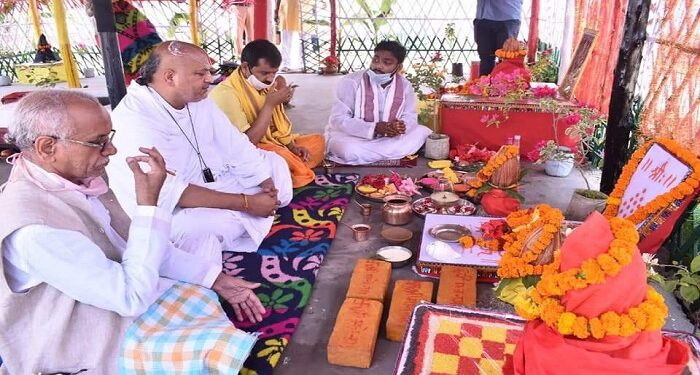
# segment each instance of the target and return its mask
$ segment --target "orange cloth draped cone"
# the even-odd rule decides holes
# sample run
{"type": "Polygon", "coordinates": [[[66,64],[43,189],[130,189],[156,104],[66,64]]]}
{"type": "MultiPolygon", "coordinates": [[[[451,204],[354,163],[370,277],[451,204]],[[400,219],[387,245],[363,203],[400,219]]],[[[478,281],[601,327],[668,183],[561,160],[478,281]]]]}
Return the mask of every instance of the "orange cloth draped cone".
{"type": "MultiPolygon", "coordinates": [[[[661,335],[661,331],[643,331],[627,337],[609,335],[599,339],[579,339],[573,336],[563,336],[539,319],[528,322],[514,353],[515,374],[521,375],[588,374],[645,374],[666,375],[682,373],[689,359],[689,349],[685,344],[661,335]]],[[[608,311],[624,313],[644,300],[647,290],[646,269],[639,252],[635,252],[632,261],[613,277],[607,277],[604,283],[590,285],[586,288],[569,291],[560,299],[566,311],[591,319],[608,311]]],[[[607,252],[613,237],[608,220],[598,212],[593,212],[584,223],[567,237],[561,248],[561,271],[581,266],[584,261],[607,252]]]]}

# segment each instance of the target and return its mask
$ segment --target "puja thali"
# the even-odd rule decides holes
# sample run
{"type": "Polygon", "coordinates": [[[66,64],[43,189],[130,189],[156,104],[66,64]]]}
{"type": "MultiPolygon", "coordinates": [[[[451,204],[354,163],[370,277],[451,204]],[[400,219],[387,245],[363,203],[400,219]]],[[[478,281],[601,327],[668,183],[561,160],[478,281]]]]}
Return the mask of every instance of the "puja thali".
{"type": "Polygon", "coordinates": [[[427,213],[463,216],[473,215],[476,210],[476,206],[465,199],[459,199],[456,204],[449,207],[441,208],[433,202],[430,197],[424,197],[413,202],[412,207],[415,214],[423,218],[427,213]]]}
{"type": "Polygon", "coordinates": [[[383,202],[385,197],[389,195],[396,194],[398,191],[395,184],[390,181],[390,177],[382,174],[375,175],[365,175],[355,187],[355,192],[361,197],[371,201],[379,202],[383,202]]]}
{"type": "MultiPolygon", "coordinates": [[[[441,170],[436,170],[428,173],[424,175],[416,181],[422,187],[429,192],[433,192],[440,183],[440,181],[444,174],[441,170]]],[[[459,171],[454,171],[460,181],[451,185],[454,192],[459,194],[464,193],[468,190],[468,186],[464,183],[470,179],[474,178],[475,174],[467,172],[459,171]]]]}

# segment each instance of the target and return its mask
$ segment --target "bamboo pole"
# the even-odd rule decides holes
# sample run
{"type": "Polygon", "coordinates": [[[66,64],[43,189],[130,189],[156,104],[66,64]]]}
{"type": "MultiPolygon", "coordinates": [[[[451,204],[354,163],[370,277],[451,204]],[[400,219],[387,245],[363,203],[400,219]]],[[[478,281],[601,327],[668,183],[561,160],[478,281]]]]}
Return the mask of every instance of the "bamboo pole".
{"type": "Polygon", "coordinates": [[[532,0],[531,7],[531,11],[529,28],[528,39],[528,46],[527,63],[535,63],[538,41],[538,26],[540,10],[540,0],[532,0]]]}
{"type": "Polygon", "coordinates": [[[189,12],[190,30],[191,34],[192,44],[199,46],[200,45],[199,36],[198,11],[198,0],[189,0],[189,12]]]}
{"type": "Polygon", "coordinates": [[[608,195],[613,189],[615,184],[621,173],[622,168],[626,162],[631,132],[634,127],[634,119],[632,113],[632,108],[634,100],[634,90],[637,79],[642,58],[642,51],[647,35],[646,31],[649,15],[651,0],[630,0],[628,4],[621,44],[618,53],[617,65],[613,74],[613,83],[610,100],[606,133],[603,167],[600,190],[608,195]]]}
{"type": "Polygon", "coordinates": [[[42,33],[41,28],[41,23],[36,0],[29,0],[28,2],[29,10],[35,36],[35,39],[37,43],[42,33]]]}
{"type": "Polygon", "coordinates": [[[77,67],[71,51],[71,47],[66,24],[65,11],[63,4],[63,0],[52,0],[53,13],[56,26],[60,52],[66,72],[67,81],[70,88],[76,88],[80,87],[80,83],[78,77],[77,67]]]}

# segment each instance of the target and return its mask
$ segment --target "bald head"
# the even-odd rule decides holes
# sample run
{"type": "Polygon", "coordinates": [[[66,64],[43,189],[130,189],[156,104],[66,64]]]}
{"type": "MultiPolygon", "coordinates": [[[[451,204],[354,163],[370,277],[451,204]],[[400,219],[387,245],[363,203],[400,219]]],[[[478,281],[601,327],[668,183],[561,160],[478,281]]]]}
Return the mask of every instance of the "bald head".
{"type": "Polygon", "coordinates": [[[141,75],[140,82],[146,84],[153,83],[158,80],[155,74],[169,70],[175,71],[179,68],[183,66],[183,61],[200,65],[210,68],[209,59],[205,51],[201,48],[193,44],[185,42],[171,40],[162,42],[155,47],[147,60],[142,66],[140,70],[141,75]]]}
{"type": "Polygon", "coordinates": [[[199,47],[189,43],[177,41],[165,41],[155,47],[148,59],[141,68],[141,77],[138,83],[147,85],[156,92],[175,108],[181,108],[189,103],[199,101],[206,98],[209,86],[212,80],[210,60],[204,50],[199,47]]]}

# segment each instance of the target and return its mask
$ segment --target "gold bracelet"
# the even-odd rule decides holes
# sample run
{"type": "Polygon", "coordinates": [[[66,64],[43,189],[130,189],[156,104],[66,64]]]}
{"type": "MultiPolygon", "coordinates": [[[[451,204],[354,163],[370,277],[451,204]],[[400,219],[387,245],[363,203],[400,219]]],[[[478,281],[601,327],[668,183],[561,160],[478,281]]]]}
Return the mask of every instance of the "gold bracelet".
{"type": "Polygon", "coordinates": [[[245,194],[241,194],[241,195],[243,199],[243,211],[248,211],[248,207],[249,208],[247,196],[245,194]]]}

